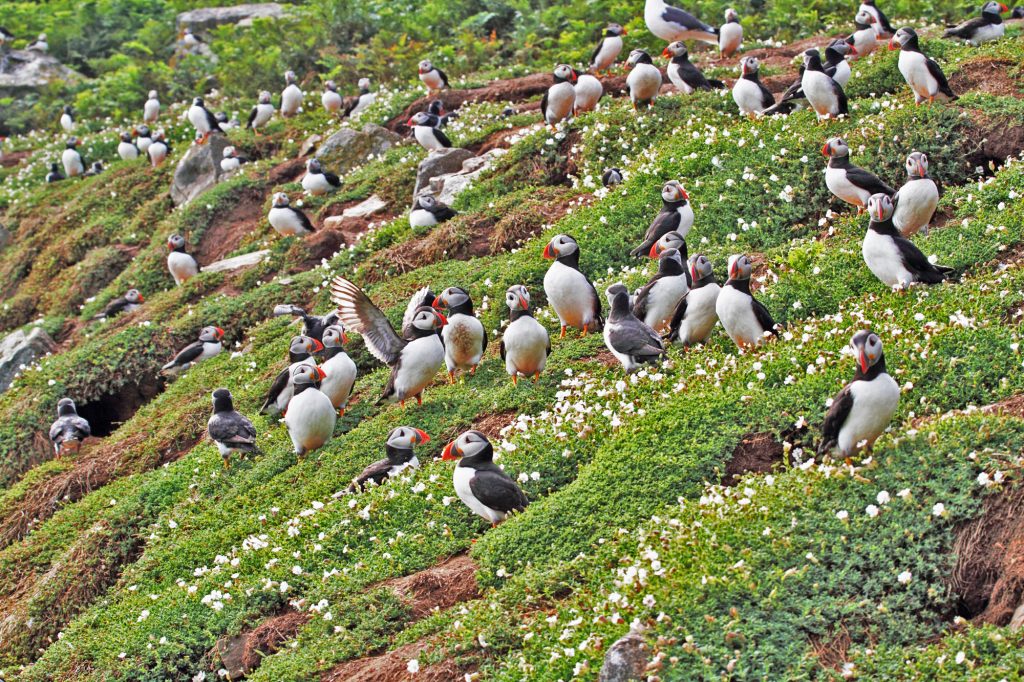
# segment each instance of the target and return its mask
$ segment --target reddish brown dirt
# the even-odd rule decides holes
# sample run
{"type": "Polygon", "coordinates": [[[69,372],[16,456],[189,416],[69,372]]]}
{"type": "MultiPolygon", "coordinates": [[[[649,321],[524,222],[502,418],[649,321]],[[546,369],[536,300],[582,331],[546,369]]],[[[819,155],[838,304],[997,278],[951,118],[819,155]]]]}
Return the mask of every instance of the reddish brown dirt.
{"type": "Polygon", "coordinates": [[[306,160],[301,158],[295,158],[284,162],[276,166],[269,171],[268,178],[268,183],[272,186],[286,183],[294,181],[303,173],[306,164],[306,160]]]}
{"type": "Polygon", "coordinates": [[[320,264],[323,259],[331,259],[340,249],[344,245],[348,243],[345,232],[341,230],[329,230],[321,227],[314,233],[294,243],[290,250],[288,261],[295,264],[296,271],[305,271],[320,264]]]}
{"type": "Polygon", "coordinates": [[[971,140],[977,147],[966,156],[972,165],[981,167],[990,173],[992,166],[1004,163],[1007,157],[1016,156],[1024,150],[1024,125],[1007,117],[990,117],[980,112],[968,110],[968,114],[975,129],[971,133],[971,140]]]}
{"type": "Polygon", "coordinates": [[[254,232],[264,216],[264,196],[257,188],[250,188],[243,193],[235,204],[217,213],[204,232],[194,256],[201,265],[207,265],[223,258],[229,253],[236,249],[245,237],[254,232]]]}
{"type": "Polygon", "coordinates": [[[953,91],[959,94],[969,91],[985,93],[998,96],[1014,96],[1019,97],[1024,90],[1024,82],[1020,76],[1011,75],[1016,66],[1011,60],[983,57],[965,62],[957,72],[951,75],[949,79],[953,91]]]}
{"type": "MultiPolygon", "coordinates": [[[[367,232],[371,224],[379,225],[393,220],[397,215],[385,210],[369,216],[347,218],[338,227],[333,228],[341,233],[345,244],[353,244],[359,237],[367,232]]],[[[318,224],[322,226],[327,218],[342,215],[345,210],[357,205],[364,200],[359,199],[346,202],[333,204],[323,209],[318,217],[318,224]]]]}
{"type": "Polygon", "coordinates": [[[510,425],[513,421],[517,414],[517,410],[507,410],[502,412],[492,413],[479,418],[472,424],[471,429],[480,431],[492,439],[500,438],[500,433],[502,429],[510,425]]]}
{"type": "Polygon", "coordinates": [[[833,630],[830,637],[811,636],[810,639],[813,651],[819,663],[823,668],[837,670],[847,661],[847,652],[852,643],[852,641],[847,628],[840,622],[833,630]]]}
{"type": "Polygon", "coordinates": [[[479,597],[479,590],[475,576],[477,565],[466,555],[456,555],[428,569],[406,576],[384,582],[379,586],[391,589],[411,607],[414,620],[418,620],[436,610],[444,610],[459,603],[479,597]]]}
{"type": "Polygon", "coordinates": [[[477,155],[481,155],[495,148],[502,148],[506,149],[510,147],[510,139],[522,131],[525,127],[516,127],[508,129],[500,130],[490,135],[483,141],[474,145],[470,145],[465,147],[477,155]]]}
{"type": "Polygon", "coordinates": [[[770,431],[746,434],[737,445],[727,465],[722,480],[722,484],[728,486],[736,484],[741,476],[749,472],[764,473],[769,473],[775,465],[783,460],[783,446],[770,431]]]}
{"type": "Polygon", "coordinates": [[[3,156],[0,160],[0,166],[5,167],[11,167],[19,165],[22,161],[31,155],[32,151],[30,150],[24,150],[26,151],[4,152],[3,156]]]}
{"type": "Polygon", "coordinates": [[[454,682],[463,680],[465,675],[475,670],[475,666],[462,667],[450,658],[436,664],[421,667],[415,675],[408,673],[409,661],[420,658],[433,647],[429,644],[422,642],[416,642],[379,655],[345,662],[337,666],[322,677],[322,682],[454,682]]]}
{"type": "Polygon", "coordinates": [[[300,628],[308,622],[311,616],[308,612],[288,611],[267,619],[254,629],[235,636],[220,638],[208,656],[211,664],[209,669],[214,670],[222,667],[227,670],[231,679],[239,679],[259,667],[264,657],[274,653],[286,642],[295,637],[300,628]]]}

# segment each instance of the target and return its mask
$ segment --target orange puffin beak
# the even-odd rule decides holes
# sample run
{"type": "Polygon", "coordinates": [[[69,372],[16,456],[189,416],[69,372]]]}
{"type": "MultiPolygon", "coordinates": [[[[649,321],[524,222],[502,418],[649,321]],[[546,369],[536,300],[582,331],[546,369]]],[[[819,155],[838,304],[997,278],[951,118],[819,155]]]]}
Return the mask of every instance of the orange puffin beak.
{"type": "Polygon", "coordinates": [[[851,55],[856,56],[860,55],[855,46],[851,44],[849,47],[849,51],[851,55]]]}
{"type": "Polygon", "coordinates": [[[462,456],[462,451],[457,445],[455,441],[453,441],[447,444],[442,453],[442,460],[447,461],[457,460],[458,458],[462,456]]]}
{"type": "Polygon", "coordinates": [[[145,300],[143,295],[141,294],[140,293],[138,298],[140,303],[141,302],[144,302],[145,300]]]}
{"type": "Polygon", "coordinates": [[[223,338],[225,334],[225,333],[223,329],[219,327],[215,327],[216,330],[219,338],[223,338]]]}
{"type": "Polygon", "coordinates": [[[347,333],[343,330],[342,329],[341,338],[343,344],[347,344],[349,340],[347,333]]]}
{"type": "Polygon", "coordinates": [[[919,163],[918,166],[918,171],[920,175],[922,178],[926,176],[926,170],[923,163],[919,163]]]}
{"type": "Polygon", "coordinates": [[[519,295],[519,301],[524,310],[525,310],[529,309],[529,304],[527,300],[523,297],[519,295]]]}
{"type": "Polygon", "coordinates": [[[441,297],[436,297],[432,303],[431,307],[437,310],[439,310],[446,306],[443,303],[441,297]]]}
{"type": "Polygon", "coordinates": [[[430,438],[428,434],[422,430],[418,429],[414,429],[414,433],[415,432],[418,439],[418,444],[426,443],[430,441],[430,438]]]}
{"type": "Polygon", "coordinates": [[[867,357],[865,352],[862,349],[858,354],[858,361],[861,368],[862,372],[866,374],[868,370],[867,357]]]}
{"type": "Polygon", "coordinates": [[[733,279],[737,273],[738,268],[737,267],[738,261],[731,264],[729,268],[729,279],[733,279]]]}
{"type": "Polygon", "coordinates": [[[661,251],[659,247],[661,245],[657,242],[651,246],[648,256],[652,259],[657,259],[660,255],[661,251]]]}
{"type": "Polygon", "coordinates": [[[315,353],[324,350],[324,345],[319,341],[315,339],[311,339],[313,343],[312,352],[315,353]]]}
{"type": "Polygon", "coordinates": [[[549,242],[545,247],[542,255],[544,259],[555,259],[556,256],[549,242]]]}
{"type": "Polygon", "coordinates": [[[830,151],[829,144],[826,142],[821,149],[821,152],[823,156],[828,157],[830,156],[830,151]]]}
{"type": "Polygon", "coordinates": [[[406,122],[407,127],[411,127],[415,126],[415,123],[414,123],[412,118],[411,118],[406,122]]]}
{"type": "Polygon", "coordinates": [[[448,324],[448,320],[446,316],[442,313],[439,310],[436,314],[441,321],[443,327],[444,326],[448,324]]]}
{"type": "Polygon", "coordinates": [[[671,57],[671,53],[669,52],[667,47],[665,48],[664,48],[661,54],[662,57],[669,58],[671,57]]]}
{"type": "Polygon", "coordinates": [[[691,279],[695,282],[698,280],[696,268],[695,270],[695,263],[691,263],[689,267],[690,275],[691,275],[691,279]]]}
{"type": "Polygon", "coordinates": [[[570,76],[570,81],[575,84],[578,80],[578,74],[574,71],[573,70],[570,76]]]}
{"type": "Polygon", "coordinates": [[[891,50],[895,50],[899,49],[897,45],[894,41],[896,41],[894,37],[889,41],[888,45],[888,49],[891,50]]]}
{"type": "Polygon", "coordinates": [[[327,376],[323,369],[317,366],[316,370],[318,375],[321,380],[325,379],[327,376]]]}

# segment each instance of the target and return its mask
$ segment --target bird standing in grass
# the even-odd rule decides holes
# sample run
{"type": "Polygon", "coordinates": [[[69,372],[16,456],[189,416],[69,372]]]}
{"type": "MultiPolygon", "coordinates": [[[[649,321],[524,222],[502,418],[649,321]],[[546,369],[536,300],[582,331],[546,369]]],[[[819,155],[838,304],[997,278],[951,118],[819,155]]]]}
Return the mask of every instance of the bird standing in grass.
{"type": "Polygon", "coordinates": [[[733,98],[738,107],[740,114],[753,119],[760,115],[775,104],[775,99],[771,92],[763,85],[759,78],[760,61],[755,57],[747,56],[741,59],[740,64],[741,77],[735,82],[732,91],[733,98]]]}
{"type": "Polygon", "coordinates": [[[453,475],[454,488],[458,497],[472,511],[491,523],[492,529],[514,512],[525,510],[529,503],[526,495],[509,475],[500,467],[493,462],[493,447],[488,438],[479,431],[471,430],[463,433],[456,440],[449,443],[443,450],[442,459],[446,461],[458,460],[453,475]]]}
{"type": "Polygon", "coordinates": [[[132,288],[127,291],[123,296],[115,298],[109,302],[102,312],[95,315],[93,319],[108,319],[122,313],[129,313],[139,308],[144,301],[143,295],[136,289],[132,288]]]}
{"type": "Polygon", "coordinates": [[[643,241],[630,252],[631,256],[641,258],[647,257],[655,243],[669,232],[676,232],[684,239],[688,234],[694,222],[694,212],[689,200],[689,195],[681,183],[675,180],[670,180],[663,185],[661,192],[663,204],[661,209],[646,232],[643,241]]]}
{"type": "Polygon", "coordinates": [[[743,28],[739,21],[739,16],[735,9],[727,8],[724,14],[725,22],[719,29],[719,38],[718,42],[720,55],[721,58],[727,58],[731,57],[740,49],[743,39],[743,28]]]}
{"type": "Polygon", "coordinates": [[[83,175],[85,171],[85,165],[82,157],[77,149],[78,139],[72,135],[67,141],[61,157],[65,173],[67,177],[74,177],[83,175]]]}
{"type": "Polygon", "coordinates": [[[158,98],[158,94],[156,90],[151,90],[148,94],[148,98],[144,104],[143,121],[148,124],[153,124],[158,120],[161,108],[158,98]]]}
{"type": "Polygon", "coordinates": [[[937,99],[941,101],[957,100],[958,96],[952,90],[940,66],[935,61],[923,54],[920,48],[918,34],[911,28],[900,28],[889,42],[889,50],[900,50],[898,68],[915,95],[916,104],[932,103],[937,99]]]}
{"type": "Polygon", "coordinates": [[[906,159],[905,165],[908,175],[907,182],[893,195],[893,223],[905,237],[909,237],[918,232],[928,235],[928,226],[934,216],[939,200],[939,190],[935,182],[928,174],[929,159],[925,153],[914,151],[906,159]]]}
{"type": "Polygon", "coordinates": [[[175,234],[169,237],[167,243],[168,250],[167,265],[169,271],[174,279],[176,286],[199,274],[199,265],[194,258],[185,251],[186,241],[181,235],[175,234]]]}
{"type": "Polygon", "coordinates": [[[328,113],[337,114],[341,111],[343,102],[341,95],[338,93],[336,83],[332,80],[327,80],[324,85],[324,91],[321,97],[321,102],[324,108],[328,113]]]}
{"type": "Polygon", "coordinates": [[[985,42],[1001,39],[1005,34],[1005,25],[1000,14],[1009,11],[1007,5],[991,0],[982,7],[980,16],[964,22],[954,27],[948,28],[943,34],[943,38],[959,38],[976,47],[985,42]]]}
{"type": "Polygon", "coordinates": [[[715,278],[712,266],[707,257],[701,254],[696,254],[687,261],[690,275],[690,287],[688,293],[679,303],[673,315],[666,338],[669,342],[675,342],[687,347],[707,341],[718,319],[716,305],[721,289],[715,278]]]}
{"type": "Polygon", "coordinates": [[[349,401],[357,374],[357,367],[344,350],[344,345],[349,340],[343,328],[339,323],[328,327],[323,331],[322,340],[324,347],[322,354],[323,361],[321,367],[326,375],[321,384],[321,390],[331,401],[334,407],[338,410],[339,416],[343,416],[349,401]]]}
{"type": "Polygon", "coordinates": [[[271,101],[271,93],[268,91],[261,91],[258,97],[258,101],[251,111],[247,123],[247,128],[252,129],[255,135],[260,135],[259,130],[267,124],[273,116],[275,109],[271,101]]]}
{"type": "Polygon", "coordinates": [[[319,390],[326,373],[320,368],[310,365],[300,365],[291,372],[291,381],[294,387],[294,394],[287,406],[284,419],[297,456],[302,457],[309,453],[322,447],[333,434],[337,418],[337,413],[329,398],[319,390]]]}
{"type": "Polygon", "coordinates": [[[275,231],[282,236],[305,236],[313,233],[317,230],[304,212],[300,209],[291,206],[289,196],[283,192],[274,193],[272,201],[272,206],[268,214],[268,221],[275,231]]]}
{"type": "Polygon", "coordinates": [[[313,196],[322,196],[334,191],[341,186],[341,180],[338,175],[325,170],[318,159],[313,158],[307,161],[307,172],[303,177],[301,183],[303,189],[313,196]]]}
{"type": "Polygon", "coordinates": [[[828,160],[825,176],[826,185],[833,195],[845,202],[857,207],[860,214],[866,209],[868,200],[872,195],[880,193],[892,196],[896,191],[872,173],[852,164],[849,157],[850,152],[849,147],[842,137],[834,137],[827,140],[821,151],[828,160]]]}
{"type": "Polygon", "coordinates": [[[131,133],[123,131],[120,135],[120,141],[117,147],[117,153],[122,160],[132,160],[138,158],[140,151],[138,147],[132,141],[131,133]]]}
{"type": "Polygon", "coordinates": [[[531,376],[537,382],[546,365],[547,358],[551,351],[550,339],[546,328],[533,317],[530,308],[530,297],[525,285],[513,285],[506,291],[506,303],[510,310],[510,322],[503,335],[500,346],[500,355],[515,386],[519,376],[531,376]]]}
{"type": "Polygon", "coordinates": [[[560,320],[561,330],[560,336],[564,337],[567,326],[580,329],[585,337],[588,332],[599,329],[603,321],[601,313],[601,303],[595,288],[579,267],[580,250],[577,241],[568,235],[557,235],[544,247],[543,258],[554,260],[545,275],[543,284],[546,296],[560,320]]]}
{"type": "Polygon", "coordinates": [[[650,281],[634,293],[631,307],[632,313],[645,324],[660,333],[667,330],[677,307],[689,291],[687,267],[684,262],[684,257],[678,249],[673,248],[662,251],[658,257],[658,271],[650,281]]]}
{"type": "Polygon", "coordinates": [[[432,65],[430,60],[425,59],[418,63],[418,74],[420,79],[428,89],[429,92],[439,91],[450,86],[447,75],[441,70],[432,65]]]}
{"type": "Polygon", "coordinates": [[[803,56],[804,69],[801,81],[801,88],[810,106],[815,112],[819,122],[848,115],[848,104],[846,95],[841,85],[825,72],[818,49],[806,50],[803,56]]]}
{"type": "Polygon", "coordinates": [[[199,97],[195,97],[192,104],[188,110],[187,115],[189,121],[192,125],[199,136],[197,143],[201,145],[206,144],[210,135],[215,132],[219,133],[222,132],[215,116],[205,106],[203,98],[199,97]]]}
{"type": "Polygon", "coordinates": [[[721,81],[706,78],[699,68],[689,61],[689,53],[683,41],[676,41],[665,47],[662,53],[663,57],[670,59],[666,72],[671,83],[681,92],[688,95],[698,90],[711,90],[725,87],[721,81]]]}
{"type": "Polygon", "coordinates": [[[409,222],[412,227],[431,227],[447,221],[458,214],[446,204],[438,201],[434,196],[427,194],[416,197],[409,215],[409,222]]]}
{"type": "Polygon", "coordinates": [[[296,74],[290,70],[284,74],[286,85],[281,95],[281,112],[284,117],[292,117],[299,113],[305,96],[296,83],[296,74]]]}
{"type": "Polygon", "coordinates": [[[540,109],[545,122],[553,129],[560,122],[572,116],[574,110],[576,94],[574,86],[578,79],[576,72],[572,67],[566,64],[558,64],[553,71],[554,81],[542,97],[540,109]]]}
{"type": "Polygon", "coordinates": [[[222,456],[225,470],[230,467],[230,456],[233,451],[244,454],[259,452],[256,442],[257,432],[251,420],[234,410],[232,393],[226,388],[218,388],[212,393],[213,411],[208,421],[208,434],[217,446],[218,450],[222,456]]]}
{"type": "Polygon", "coordinates": [[[49,436],[57,458],[68,452],[73,453],[78,452],[82,442],[85,438],[91,435],[91,428],[89,422],[78,415],[75,403],[69,398],[62,398],[57,404],[57,419],[53,423],[49,431],[49,436]]]}
{"type": "Polygon", "coordinates": [[[623,37],[628,32],[620,25],[616,23],[609,23],[606,27],[602,37],[591,56],[589,68],[597,74],[603,71],[609,72],[623,49],[623,37]]]}
{"type": "Polygon", "coordinates": [[[606,290],[610,311],[603,330],[605,345],[623,366],[627,373],[632,373],[644,363],[657,362],[665,352],[660,335],[649,326],[635,316],[631,310],[628,289],[621,283],[616,283],[606,290]]]}
{"type": "Polygon", "coordinates": [[[641,106],[652,107],[659,93],[663,80],[660,70],[654,66],[650,55],[642,49],[632,50],[625,64],[630,71],[625,82],[634,110],[641,106]]]}
{"type": "Polygon", "coordinates": [[[892,199],[884,194],[875,194],[869,199],[868,208],[870,220],[862,246],[862,254],[866,265],[877,278],[889,287],[904,290],[916,282],[934,284],[943,281],[952,272],[951,268],[932,264],[920,249],[902,235],[893,223],[892,217],[894,212],[892,199]]]}
{"type": "Polygon", "coordinates": [[[754,298],[750,290],[752,263],[746,255],[732,255],[729,260],[729,278],[718,295],[716,303],[716,312],[727,334],[742,349],[760,346],[769,336],[777,336],[774,320],[764,305],[754,298]]]}
{"type": "Polygon", "coordinates": [[[478,318],[474,315],[472,299],[467,291],[460,287],[450,287],[438,294],[432,305],[436,309],[446,310],[448,323],[442,328],[442,338],[445,350],[445,360],[450,383],[455,384],[456,369],[474,374],[486,350],[488,340],[486,331],[478,318]]]}

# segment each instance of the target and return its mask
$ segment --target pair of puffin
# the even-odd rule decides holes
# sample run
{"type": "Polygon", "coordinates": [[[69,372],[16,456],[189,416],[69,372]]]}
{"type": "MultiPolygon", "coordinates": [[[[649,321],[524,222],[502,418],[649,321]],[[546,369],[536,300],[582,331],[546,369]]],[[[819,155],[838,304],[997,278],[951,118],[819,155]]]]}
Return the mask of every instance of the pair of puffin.
{"type": "MultiPolygon", "coordinates": [[[[681,183],[675,180],[670,180],[664,184],[661,191],[662,207],[646,232],[643,241],[630,252],[630,256],[643,258],[651,254],[651,250],[660,239],[670,232],[677,232],[683,240],[687,237],[694,222],[694,214],[692,206],[689,201],[689,195],[681,183]]],[[[683,257],[687,258],[685,242],[681,248],[683,257]]]]}
{"type": "Polygon", "coordinates": [[[322,353],[324,349],[324,345],[322,341],[303,335],[296,335],[290,339],[288,352],[289,366],[277,374],[266,395],[260,409],[261,414],[275,416],[285,411],[294,393],[294,384],[292,378],[293,371],[300,366],[308,365],[317,368],[317,363],[313,356],[322,353]]]}
{"type": "Polygon", "coordinates": [[[560,122],[585,112],[594,110],[603,95],[603,87],[598,79],[588,74],[579,74],[568,64],[558,64],[553,71],[553,83],[543,95],[540,108],[544,121],[553,129],[560,122]]]}
{"type": "Polygon", "coordinates": [[[283,192],[278,192],[273,195],[271,208],[268,213],[268,221],[275,231],[282,236],[306,236],[316,231],[315,227],[303,211],[290,205],[290,200],[287,194],[283,192]]]}
{"type": "Polygon", "coordinates": [[[202,361],[219,355],[223,349],[222,343],[224,335],[224,330],[215,326],[208,326],[201,329],[197,340],[187,345],[177,352],[175,356],[161,368],[161,374],[176,375],[187,370],[194,365],[202,361]]]}
{"type": "Polygon", "coordinates": [[[441,150],[452,147],[451,141],[441,129],[441,120],[439,115],[426,111],[421,111],[414,115],[407,121],[407,125],[412,129],[414,139],[425,149],[429,151],[441,150]]]}

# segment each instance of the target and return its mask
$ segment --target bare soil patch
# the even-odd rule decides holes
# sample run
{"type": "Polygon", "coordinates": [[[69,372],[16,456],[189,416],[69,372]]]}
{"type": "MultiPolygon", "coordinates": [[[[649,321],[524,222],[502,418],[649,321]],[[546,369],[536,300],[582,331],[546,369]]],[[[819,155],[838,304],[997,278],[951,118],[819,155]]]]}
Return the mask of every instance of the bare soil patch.
{"type": "Polygon", "coordinates": [[[233,205],[217,213],[205,230],[194,255],[200,265],[207,265],[223,258],[237,248],[246,236],[254,232],[263,218],[264,197],[262,192],[254,187],[244,191],[233,205]]]}
{"type": "Polygon", "coordinates": [[[730,459],[727,463],[725,472],[722,478],[722,484],[726,486],[735,485],[742,475],[752,472],[761,473],[769,473],[775,465],[783,460],[783,445],[771,432],[747,433],[736,446],[730,459]]]}

